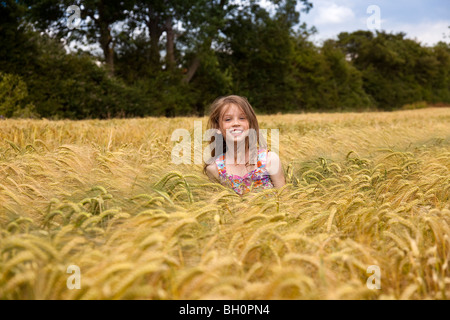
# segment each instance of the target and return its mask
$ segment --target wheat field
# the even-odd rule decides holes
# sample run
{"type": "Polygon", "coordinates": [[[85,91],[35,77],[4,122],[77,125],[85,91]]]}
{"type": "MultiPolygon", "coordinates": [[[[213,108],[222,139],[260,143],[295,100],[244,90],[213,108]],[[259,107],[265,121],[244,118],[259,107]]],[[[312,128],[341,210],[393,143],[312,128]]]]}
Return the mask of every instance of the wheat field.
{"type": "Polygon", "coordinates": [[[161,118],[65,121],[33,120],[0,120],[0,299],[449,299],[450,292],[450,107],[384,113],[299,114],[293,115],[259,116],[260,128],[279,128],[279,153],[288,183],[285,187],[239,197],[231,190],[209,181],[203,174],[201,165],[172,165],[171,153],[176,142],[171,141],[172,132],[179,127],[193,132],[194,122],[201,120],[205,130],[207,118],[161,118]],[[379,266],[381,287],[375,290],[367,285],[369,266],[379,266]],[[68,283],[70,265],[79,266],[81,289],[69,289],[68,283]]]}

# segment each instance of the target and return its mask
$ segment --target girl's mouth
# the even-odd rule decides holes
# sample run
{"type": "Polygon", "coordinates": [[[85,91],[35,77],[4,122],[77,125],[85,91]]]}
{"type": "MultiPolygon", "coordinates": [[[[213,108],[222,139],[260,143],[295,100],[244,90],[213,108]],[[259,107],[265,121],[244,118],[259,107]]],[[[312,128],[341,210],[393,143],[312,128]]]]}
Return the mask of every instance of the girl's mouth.
{"type": "Polygon", "coordinates": [[[231,135],[236,137],[241,135],[243,132],[243,130],[237,129],[232,129],[234,130],[230,130],[231,135]]]}

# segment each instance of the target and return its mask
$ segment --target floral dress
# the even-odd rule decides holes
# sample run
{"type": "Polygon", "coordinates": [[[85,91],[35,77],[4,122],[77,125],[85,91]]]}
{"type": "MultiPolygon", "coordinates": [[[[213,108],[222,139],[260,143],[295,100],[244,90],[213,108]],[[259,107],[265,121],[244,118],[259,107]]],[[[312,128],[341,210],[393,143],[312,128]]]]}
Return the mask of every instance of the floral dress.
{"type": "Polygon", "coordinates": [[[216,158],[216,162],[218,169],[220,182],[230,187],[237,193],[241,195],[245,194],[251,191],[258,191],[258,190],[274,188],[274,186],[270,178],[270,176],[266,168],[267,156],[269,150],[263,149],[258,149],[257,168],[243,176],[228,174],[226,170],[226,165],[225,161],[226,157],[224,153],[216,158]]]}

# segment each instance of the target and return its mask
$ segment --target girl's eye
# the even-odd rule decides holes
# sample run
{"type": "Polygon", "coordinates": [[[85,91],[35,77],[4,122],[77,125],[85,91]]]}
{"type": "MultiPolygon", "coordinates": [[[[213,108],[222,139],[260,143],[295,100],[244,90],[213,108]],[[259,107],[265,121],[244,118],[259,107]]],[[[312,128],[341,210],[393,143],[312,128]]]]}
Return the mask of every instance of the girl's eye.
{"type": "MultiPolygon", "coordinates": [[[[228,118],[223,120],[226,121],[226,122],[231,120],[231,118],[228,118]]],[[[246,118],[244,117],[240,117],[240,120],[246,120],[246,118]]]]}

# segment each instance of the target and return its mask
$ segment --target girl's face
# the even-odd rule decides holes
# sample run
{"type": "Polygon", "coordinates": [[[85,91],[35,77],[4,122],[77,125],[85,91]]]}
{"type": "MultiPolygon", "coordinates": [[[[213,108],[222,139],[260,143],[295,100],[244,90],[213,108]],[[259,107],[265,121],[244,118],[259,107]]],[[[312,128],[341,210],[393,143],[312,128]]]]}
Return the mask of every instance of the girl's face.
{"type": "Polygon", "coordinates": [[[228,139],[234,138],[233,140],[236,142],[242,141],[248,134],[249,126],[249,122],[245,114],[242,109],[238,106],[234,104],[229,104],[231,105],[226,106],[220,117],[220,122],[219,120],[221,134],[228,139]]]}

